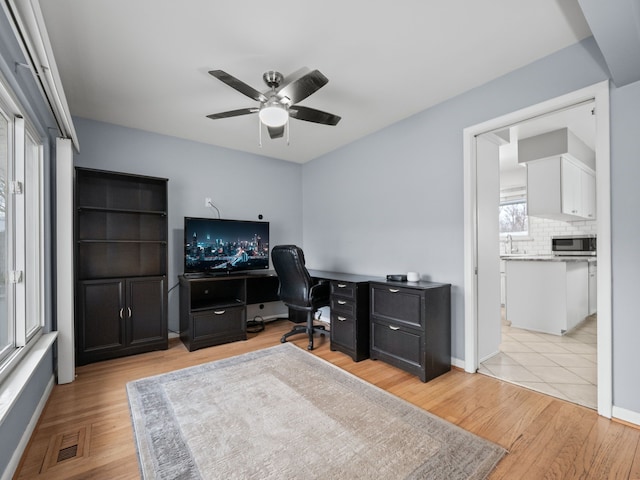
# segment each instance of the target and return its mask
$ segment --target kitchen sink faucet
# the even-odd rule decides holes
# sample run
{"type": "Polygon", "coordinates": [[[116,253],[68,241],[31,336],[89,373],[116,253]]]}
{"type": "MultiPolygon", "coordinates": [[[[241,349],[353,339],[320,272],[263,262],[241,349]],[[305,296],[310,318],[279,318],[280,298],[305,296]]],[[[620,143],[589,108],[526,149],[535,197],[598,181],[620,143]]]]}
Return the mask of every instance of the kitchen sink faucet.
{"type": "Polygon", "coordinates": [[[513,245],[513,241],[512,236],[513,235],[509,234],[506,236],[505,243],[505,253],[511,254],[517,252],[517,247],[514,251],[513,245]]]}

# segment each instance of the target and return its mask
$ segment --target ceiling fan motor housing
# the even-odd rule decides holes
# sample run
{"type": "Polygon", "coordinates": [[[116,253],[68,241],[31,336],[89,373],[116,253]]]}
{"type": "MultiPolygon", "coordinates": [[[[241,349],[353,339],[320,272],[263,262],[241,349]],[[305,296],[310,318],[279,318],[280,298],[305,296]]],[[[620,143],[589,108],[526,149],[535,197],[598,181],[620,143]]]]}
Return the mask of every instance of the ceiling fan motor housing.
{"type": "Polygon", "coordinates": [[[269,87],[274,89],[278,87],[281,83],[283,79],[283,75],[279,72],[275,71],[268,71],[263,74],[263,80],[269,87]]]}

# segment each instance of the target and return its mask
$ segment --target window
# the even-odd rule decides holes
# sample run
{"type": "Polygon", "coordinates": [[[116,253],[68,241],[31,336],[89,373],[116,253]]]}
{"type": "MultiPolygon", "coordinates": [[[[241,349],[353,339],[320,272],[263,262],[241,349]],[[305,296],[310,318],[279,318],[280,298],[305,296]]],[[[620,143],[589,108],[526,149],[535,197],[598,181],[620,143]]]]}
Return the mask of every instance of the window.
{"type": "Polygon", "coordinates": [[[499,225],[501,234],[528,234],[528,225],[527,206],[526,201],[521,201],[519,202],[500,204],[499,209],[499,225]]]}
{"type": "Polygon", "coordinates": [[[2,78],[0,78],[0,380],[21,356],[25,347],[39,336],[44,322],[43,303],[44,289],[43,256],[43,146],[21,111],[2,78]]]}
{"type": "Polygon", "coordinates": [[[499,230],[501,235],[511,234],[524,235],[528,234],[528,217],[527,212],[526,189],[523,187],[513,187],[509,188],[501,189],[500,193],[499,216],[499,230]]]}
{"type": "Polygon", "coordinates": [[[9,148],[9,139],[11,135],[10,126],[8,119],[0,109],[0,361],[7,356],[11,352],[13,345],[13,322],[9,322],[9,313],[8,309],[6,275],[8,268],[7,256],[8,251],[7,244],[7,188],[9,148]]]}

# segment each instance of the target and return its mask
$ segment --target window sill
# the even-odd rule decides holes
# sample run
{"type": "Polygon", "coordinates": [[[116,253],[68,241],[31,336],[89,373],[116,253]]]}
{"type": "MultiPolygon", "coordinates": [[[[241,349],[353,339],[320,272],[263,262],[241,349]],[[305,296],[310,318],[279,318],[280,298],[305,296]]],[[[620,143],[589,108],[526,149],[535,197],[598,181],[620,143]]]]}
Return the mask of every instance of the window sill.
{"type": "Polygon", "coordinates": [[[0,385],[0,425],[2,424],[20,396],[25,387],[27,386],[34,372],[42,360],[46,356],[57,337],[57,332],[50,332],[42,335],[28,351],[19,359],[13,359],[18,362],[8,375],[0,385]]]}

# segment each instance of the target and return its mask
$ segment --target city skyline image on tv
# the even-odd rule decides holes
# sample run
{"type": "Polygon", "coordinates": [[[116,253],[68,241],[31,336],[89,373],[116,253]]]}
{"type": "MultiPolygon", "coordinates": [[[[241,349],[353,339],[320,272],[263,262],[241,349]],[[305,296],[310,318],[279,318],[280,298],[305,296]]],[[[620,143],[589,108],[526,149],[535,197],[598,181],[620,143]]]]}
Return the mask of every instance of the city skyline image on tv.
{"type": "Polygon", "coordinates": [[[185,229],[184,233],[185,241],[185,273],[226,273],[234,271],[243,271],[269,268],[269,222],[185,217],[185,229]]]}

